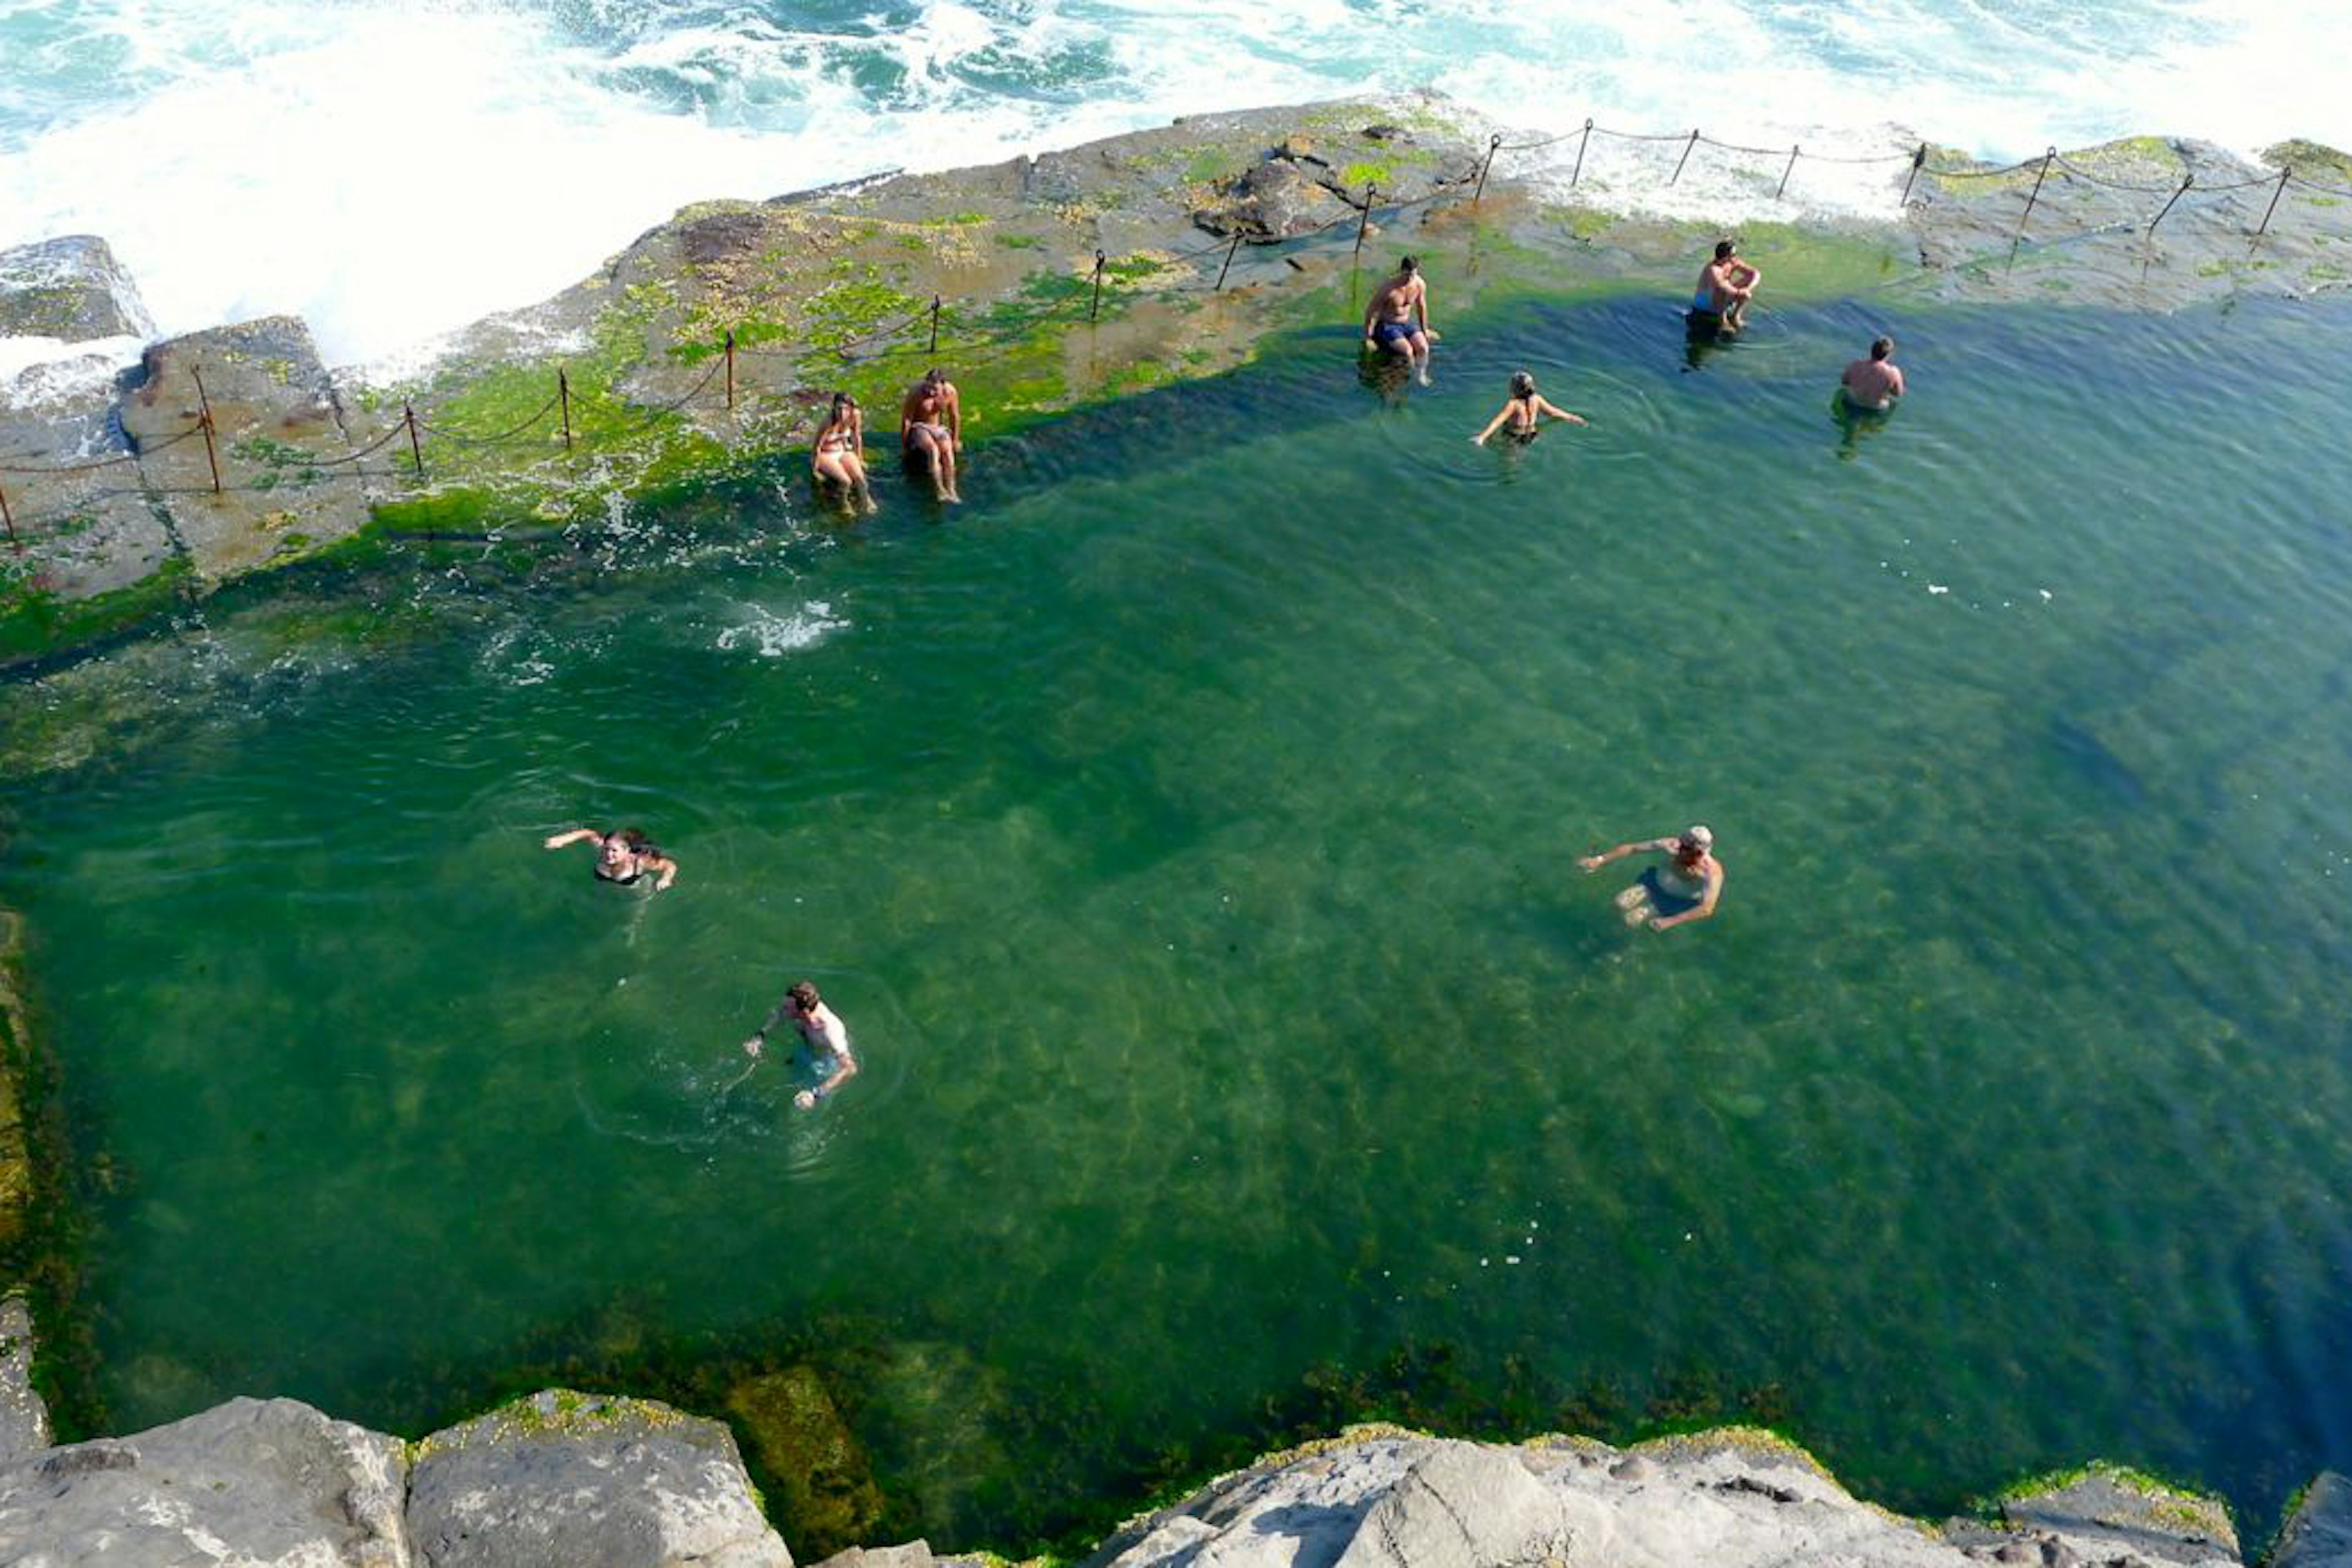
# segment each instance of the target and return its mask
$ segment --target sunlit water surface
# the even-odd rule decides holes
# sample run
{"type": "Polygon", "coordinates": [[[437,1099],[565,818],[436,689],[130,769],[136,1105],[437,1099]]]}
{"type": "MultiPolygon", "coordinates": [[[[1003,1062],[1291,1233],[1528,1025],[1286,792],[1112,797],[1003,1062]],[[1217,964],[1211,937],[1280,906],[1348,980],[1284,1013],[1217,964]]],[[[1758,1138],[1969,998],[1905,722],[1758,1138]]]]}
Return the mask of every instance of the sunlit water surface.
{"type": "MultiPolygon", "coordinates": [[[[2352,1075],[2344,1000],[2351,732],[2340,372],[2352,311],[2315,305],[2166,319],[1947,312],[1898,321],[1915,399],[1879,428],[1842,427],[1827,384],[1877,320],[1856,308],[1780,314],[1693,371],[1667,310],[1644,301],[1527,314],[1442,348],[1437,388],[1398,396],[1357,381],[1341,331],[1222,382],[1141,398],[979,453],[962,512],[940,521],[892,482],[872,523],[817,520],[789,461],[777,494],[626,525],[519,585],[464,560],[363,584],[407,630],[362,659],[293,646],[278,661],[313,670],[156,724],[130,762],[9,789],[16,826],[0,900],[24,910],[85,1154],[108,1168],[89,1245],[104,1394],[123,1429],[261,1391],[417,1430],[525,1349],[617,1367],[650,1342],[743,1342],[845,1323],[896,1370],[850,1401],[884,1470],[939,1539],[1002,1539],[1166,1450],[1242,1428],[1312,1373],[1433,1353],[1539,1416],[1762,1406],[1867,1494],[1934,1508],[2028,1468],[2102,1454],[2200,1479],[2260,1511],[2321,1463],[2350,1463],[2352,1075]],[[1730,877],[1720,918],[1663,936],[1626,928],[1580,852],[1708,821],[1730,877]],[[866,1071],[814,1115],[791,1108],[804,1067],[744,1068],[738,1042],[788,981],[814,977],[851,1026],[866,1071]],[[644,825],[684,867],[657,898],[601,886],[541,837],[578,822],[644,825]],[[1518,451],[1467,445],[1519,363],[1593,423],[1518,451]],[[1015,1513],[972,1476],[1043,1463],[1026,1409],[1083,1411],[1039,1507],[1015,1513]]],[[[225,607],[188,657],[268,660],[225,607]]]]}

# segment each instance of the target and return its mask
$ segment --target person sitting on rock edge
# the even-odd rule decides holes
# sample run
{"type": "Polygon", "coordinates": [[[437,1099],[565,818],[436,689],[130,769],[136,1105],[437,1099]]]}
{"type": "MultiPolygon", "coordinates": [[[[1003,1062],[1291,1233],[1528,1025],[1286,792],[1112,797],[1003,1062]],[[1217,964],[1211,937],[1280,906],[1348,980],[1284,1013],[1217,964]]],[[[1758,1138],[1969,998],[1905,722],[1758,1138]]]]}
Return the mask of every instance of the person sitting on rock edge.
{"type": "Polygon", "coordinates": [[[864,447],[862,412],[854,397],[846,392],[835,393],[830,409],[813,443],[812,471],[820,487],[837,487],[849,505],[870,515],[879,510],[871,494],[863,460],[864,447]]]}
{"type": "Polygon", "coordinates": [[[812,1109],[860,1070],[845,1024],[823,1001],[814,983],[804,980],[794,983],[742,1047],[747,1055],[759,1058],[770,1031],[787,1020],[799,1028],[810,1049],[823,1079],[814,1088],[800,1090],[793,1101],[802,1110],[812,1109]]]}
{"type": "Polygon", "coordinates": [[[1691,310],[1694,326],[1709,327],[1719,335],[1735,335],[1746,327],[1746,311],[1761,279],[1761,271],[1737,256],[1737,241],[1727,238],[1715,245],[1713,259],[1703,268],[1695,289],[1691,310]]]}
{"type": "Polygon", "coordinates": [[[1407,255],[1401,259],[1399,270],[1374,291],[1364,316],[1363,341],[1365,347],[1377,353],[1402,353],[1422,385],[1430,385],[1428,368],[1430,345],[1441,336],[1428,322],[1427,287],[1414,257],[1407,255]]]}
{"type": "Polygon", "coordinates": [[[902,402],[900,432],[905,469],[929,475],[936,499],[944,503],[959,503],[957,461],[961,442],[961,410],[959,392],[941,369],[933,366],[907,394],[902,402]]]}

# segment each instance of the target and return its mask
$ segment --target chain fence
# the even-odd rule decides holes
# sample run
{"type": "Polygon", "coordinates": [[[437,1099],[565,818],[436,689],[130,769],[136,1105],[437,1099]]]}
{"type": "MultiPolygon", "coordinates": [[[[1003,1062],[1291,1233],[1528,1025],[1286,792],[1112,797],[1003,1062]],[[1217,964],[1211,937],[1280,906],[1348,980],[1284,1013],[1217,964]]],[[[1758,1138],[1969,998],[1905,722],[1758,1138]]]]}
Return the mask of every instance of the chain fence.
{"type": "MultiPolygon", "coordinates": [[[[198,372],[199,413],[190,426],[107,457],[39,462],[31,454],[0,452],[0,523],[19,556],[26,550],[8,493],[10,479],[63,478],[134,464],[201,437],[205,444],[213,495],[280,489],[287,472],[353,468],[406,437],[406,472],[395,462],[376,477],[427,479],[426,444],[476,455],[530,446],[573,456],[636,437],[703,401],[723,374],[725,412],[739,410],[739,361],[830,359],[845,367],[949,352],[959,367],[982,368],[1032,348],[1041,329],[1099,321],[1107,293],[1116,303],[1118,277],[1106,250],[1095,250],[1091,271],[1062,275],[1072,286],[1042,309],[1025,315],[994,307],[995,331],[972,331],[973,321],[936,294],[927,305],[836,342],[783,347],[739,342],[734,331],[697,352],[711,354],[710,368],[682,395],[648,404],[613,394],[578,395],[560,367],[549,399],[526,419],[488,435],[467,433],[444,410],[422,409],[404,400],[400,417],[365,444],[331,455],[268,441],[260,472],[236,479],[222,475],[217,426],[198,372]]],[[[1445,202],[1476,207],[1498,157],[1576,145],[1566,186],[1581,189],[1598,142],[1629,148],[1643,174],[1674,158],[1663,184],[1675,188],[1701,150],[1780,161],[1771,199],[1783,201],[1805,162],[1851,169],[1906,166],[1897,205],[1907,208],[1922,174],[1942,182],[2031,181],[2016,225],[2021,239],[2048,181],[2077,184],[2111,199],[2079,223],[2109,228],[2162,198],[2145,222],[2149,236],[2189,196],[2202,211],[2263,211],[2251,234],[2262,238],[2289,189],[2352,203],[2352,192],[2283,167],[2275,174],[2200,185],[2191,170],[2175,185],[2126,181],[2085,166],[2056,150],[2005,165],[1936,164],[1925,141],[1910,151],[1856,156],[1730,142],[1691,131],[1636,133],[1601,126],[1589,117],[1578,128],[1517,142],[1494,132],[1475,168],[1407,201],[1381,203],[1377,183],[1360,193],[1324,186],[1349,210],[1318,227],[1288,235],[1234,233],[1192,249],[1120,258],[1146,264],[1155,292],[1223,292],[1239,252],[1302,248],[1355,229],[1353,256],[1360,256],[1375,212],[1393,218],[1445,202]],[[1196,275],[1172,282],[1166,274],[1187,269],[1196,275]]],[[[79,493],[22,526],[64,521],[84,511],[93,496],[142,493],[141,487],[79,493]]]]}

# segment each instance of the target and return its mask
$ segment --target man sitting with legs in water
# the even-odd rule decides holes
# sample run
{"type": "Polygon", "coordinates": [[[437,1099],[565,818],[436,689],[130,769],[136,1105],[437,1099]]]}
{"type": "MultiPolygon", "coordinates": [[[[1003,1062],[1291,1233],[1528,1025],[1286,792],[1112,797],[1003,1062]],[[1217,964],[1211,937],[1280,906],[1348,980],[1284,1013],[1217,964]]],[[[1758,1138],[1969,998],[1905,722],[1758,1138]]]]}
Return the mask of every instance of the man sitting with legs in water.
{"type": "Polygon", "coordinates": [[[1364,346],[1377,353],[1402,353],[1423,386],[1431,384],[1427,369],[1431,345],[1441,335],[1428,323],[1427,288],[1413,256],[1402,257],[1399,271],[1374,291],[1364,318],[1364,346]]]}
{"type": "Polygon", "coordinates": [[[1867,412],[1884,412],[1889,410],[1906,390],[1902,371],[1891,362],[1895,342],[1890,336],[1880,336],[1872,343],[1868,358],[1851,362],[1843,372],[1841,385],[1845,400],[1852,408],[1867,412]]]}
{"type": "Polygon", "coordinates": [[[1715,912],[1724,881],[1724,867],[1711,855],[1712,833],[1706,826],[1692,826],[1678,837],[1625,843],[1597,855],[1581,858],[1577,864],[1587,873],[1635,852],[1659,852],[1671,857],[1664,865],[1654,867],[1614,899],[1628,924],[1646,923],[1653,931],[1663,931],[1679,924],[1707,918],[1715,912]]]}
{"type": "Polygon", "coordinates": [[[1696,283],[1691,307],[1694,325],[1711,328],[1723,335],[1734,335],[1745,328],[1747,309],[1760,281],[1760,271],[1738,257],[1736,241],[1727,238],[1716,244],[1713,259],[1704,267],[1696,283]]]}
{"type": "Polygon", "coordinates": [[[902,403],[900,432],[904,462],[908,471],[928,472],[933,484],[935,498],[944,503],[961,503],[957,481],[957,455],[961,441],[961,410],[958,391],[942,370],[934,367],[908,392],[902,403]]]}
{"type": "Polygon", "coordinates": [[[822,1079],[814,1088],[803,1089],[794,1096],[795,1103],[802,1110],[812,1109],[859,1070],[845,1024],[823,1001],[814,984],[804,980],[795,983],[742,1047],[746,1053],[758,1059],[771,1030],[788,1021],[798,1028],[809,1047],[822,1079]]]}

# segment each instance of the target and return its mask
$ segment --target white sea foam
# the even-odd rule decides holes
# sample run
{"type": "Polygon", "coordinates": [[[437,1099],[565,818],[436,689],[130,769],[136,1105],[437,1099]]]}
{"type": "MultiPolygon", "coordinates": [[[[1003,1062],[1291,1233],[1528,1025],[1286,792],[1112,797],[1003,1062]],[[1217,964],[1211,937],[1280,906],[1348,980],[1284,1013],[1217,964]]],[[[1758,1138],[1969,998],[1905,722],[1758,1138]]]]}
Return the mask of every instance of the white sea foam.
{"type": "MultiPolygon", "coordinates": [[[[1856,157],[1901,151],[1921,136],[2003,160],[2131,132],[2195,133],[2246,149],[2294,134],[2352,143],[2352,109],[2331,79],[2352,47],[2352,9],[2265,0],[1664,0],[1614,8],[1433,0],[915,0],[911,21],[820,21],[791,1],[446,0],[416,7],[376,0],[0,0],[0,246],[74,231],[107,236],[166,333],[277,311],[303,314],[336,363],[398,355],[478,316],[544,298],[685,202],[710,195],[761,196],[899,167],[940,168],[1165,121],[1182,112],[1432,86],[1530,135],[1572,130],[1590,113],[1604,127],[1651,132],[1696,126],[1724,141],[1856,157]]],[[[1736,219],[1763,210],[1885,208],[1902,171],[1801,161],[1785,205],[1769,197],[1785,157],[1700,152],[1678,182],[1664,184],[1674,146],[1602,141],[1589,149],[1580,189],[1607,199],[1736,219]]],[[[1515,157],[1559,175],[1575,150],[1565,142],[1515,157]]]]}
{"type": "Polygon", "coordinates": [[[720,630],[715,643],[721,651],[749,650],[763,658],[774,658],[814,645],[830,633],[849,624],[835,615],[831,604],[812,600],[796,610],[780,614],[755,604],[742,605],[745,618],[720,630]]]}

